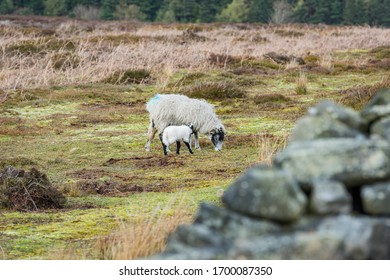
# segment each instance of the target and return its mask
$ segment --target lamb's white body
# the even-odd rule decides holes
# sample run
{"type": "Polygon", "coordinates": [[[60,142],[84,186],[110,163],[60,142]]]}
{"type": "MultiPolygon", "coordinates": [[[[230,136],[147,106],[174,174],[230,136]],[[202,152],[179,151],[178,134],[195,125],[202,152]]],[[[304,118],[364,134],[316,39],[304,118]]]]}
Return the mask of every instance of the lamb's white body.
{"type": "Polygon", "coordinates": [[[176,153],[179,154],[180,148],[180,141],[183,141],[185,143],[191,154],[193,153],[190,145],[192,132],[193,134],[192,126],[184,125],[180,125],[182,126],[169,126],[165,128],[162,134],[161,136],[160,134],[160,139],[162,143],[165,156],[167,153],[167,151],[170,145],[176,142],[177,146],[177,150],[176,153]]]}
{"type": "Polygon", "coordinates": [[[185,142],[190,143],[191,140],[192,130],[189,126],[185,125],[180,125],[182,126],[169,126],[164,129],[162,136],[162,142],[167,146],[169,146],[177,141],[181,141],[185,142]]]}
{"type": "Polygon", "coordinates": [[[149,151],[151,142],[157,132],[160,134],[164,129],[170,125],[176,126],[185,124],[192,123],[195,139],[195,148],[200,149],[199,144],[198,133],[206,134],[211,138],[216,150],[221,150],[224,134],[224,126],[216,115],[213,106],[205,101],[186,97],[187,96],[176,94],[169,94],[163,95],[157,94],[147,103],[146,108],[150,115],[150,123],[148,131],[148,140],[145,146],[145,150],[149,151]]]}

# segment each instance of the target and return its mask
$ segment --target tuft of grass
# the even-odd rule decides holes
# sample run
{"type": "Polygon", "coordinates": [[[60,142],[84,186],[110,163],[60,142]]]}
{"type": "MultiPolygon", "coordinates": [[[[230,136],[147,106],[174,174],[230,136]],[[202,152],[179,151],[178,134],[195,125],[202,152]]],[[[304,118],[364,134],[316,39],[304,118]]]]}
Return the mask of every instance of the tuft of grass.
{"type": "Polygon", "coordinates": [[[200,98],[212,100],[219,100],[239,98],[244,98],[246,95],[245,91],[234,84],[230,82],[200,82],[196,83],[192,86],[187,87],[183,89],[183,92],[190,97],[196,98],[200,98]]]}
{"type": "Polygon", "coordinates": [[[116,71],[108,77],[102,80],[103,83],[114,84],[128,84],[133,83],[138,84],[145,83],[149,81],[151,77],[151,73],[149,70],[141,69],[137,70],[131,69],[127,70],[124,70],[116,71]]]}
{"type": "Polygon", "coordinates": [[[121,228],[112,234],[98,240],[96,248],[98,252],[98,258],[105,260],[126,260],[137,259],[155,254],[161,252],[165,247],[167,238],[177,227],[177,226],[190,220],[185,205],[182,200],[171,212],[172,205],[165,206],[165,209],[156,209],[152,215],[138,221],[128,222],[122,223],[121,228]]]}
{"type": "Polygon", "coordinates": [[[300,95],[304,95],[308,93],[307,86],[307,77],[305,73],[301,71],[299,73],[298,79],[297,77],[295,92],[300,95]]]}
{"type": "Polygon", "coordinates": [[[282,150],[286,147],[288,135],[286,134],[279,135],[277,136],[272,134],[266,133],[264,133],[259,136],[258,141],[258,162],[264,164],[268,165],[272,165],[272,160],[276,153],[282,150]]]}

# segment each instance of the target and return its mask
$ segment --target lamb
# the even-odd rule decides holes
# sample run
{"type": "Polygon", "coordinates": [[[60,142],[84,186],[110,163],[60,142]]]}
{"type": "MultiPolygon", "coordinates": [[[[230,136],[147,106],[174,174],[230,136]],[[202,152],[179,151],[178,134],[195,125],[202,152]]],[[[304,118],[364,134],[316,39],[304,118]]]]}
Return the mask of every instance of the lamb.
{"type": "Polygon", "coordinates": [[[151,142],[157,132],[161,134],[168,125],[180,125],[192,123],[193,127],[195,143],[195,148],[200,150],[199,141],[199,133],[205,134],[212,142],[216,151],[221,151],[225,133],[224,126],[214,112],[213,106],[205,101],[191,98],[178,94],[157,94],[146,103],[146,108],[150,115],[150,122],[148,130],[148,139],[145,148],[146,151],[150,151],[151,142]]]}
{"type": "Polygon", "coordinates": [[[183,141],[187,147],[190,153],[193,154],[193,152],[191,149],[191,136],[193,133],[193,125],[182,125],[180,126],[169,126],[164,129],[163,133],[159,134],[160,139],[163,147],[164,155],[167,155],[168,148],[172,143],[176,142],[177,150],[176,148],[176,153],[179,154],[180,152],[180,141],[183,141]]]}

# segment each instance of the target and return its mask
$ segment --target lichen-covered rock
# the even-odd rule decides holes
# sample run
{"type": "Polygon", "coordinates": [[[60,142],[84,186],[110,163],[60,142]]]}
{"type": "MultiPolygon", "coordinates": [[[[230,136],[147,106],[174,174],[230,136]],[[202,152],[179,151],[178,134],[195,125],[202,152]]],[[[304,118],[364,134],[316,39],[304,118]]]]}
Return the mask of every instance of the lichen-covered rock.
{"type": "Polygon", "coordinates": [[[352,200],[350,195],[347,191],[342,183],[336,181],[320,180],[316,180],[313,184],[310,199],[310,212],[321,215],[347,213],[351,212],[352,208],[352,200]]]}
{"type": "Polygon", "coordinates": [[[343,123],[333,119],[331,117],[324,115],[326,116],[308,116],[304,117],[297,121],[296,125],[293,130],[289,139],[290,142],[302,141],[309,140],[329,138],[354,138],[356,137],[365,138],[365,135],[354,128],[350,127],[343,123]]]}
{"type": "Polygon", "coordinates": [[[252,218],[230,210],[225,208],[221,208],[211,204],[202,203],[196,215],[194,222],[196,224],[202,224],[208,226],[214,233],[223,234],[226,239],[231,240],[239,238],[247,238],[268,233],[275,233],[281,231],[280,225],[270,221],[252,218]]]}
{"type": "Polygon", "coordinates": [[[320,222],[316,228],[316,232],[337,236],[342,242],[341,250],[343,259],[390,259],[390,247],[383,244],[389,244],[390,240],[390,219],[384,219],[346,215],[341,215],[339,216],[331,217],[327,218],[320,222]]]}
{"type": "Polygon", "coordinates": [[[258,217],[280,222],[290,222],[296,220],[303,214],[307,200],[304,194],[300,189],[292,175],[288,171],[262,166],[258,166],[250,169],[226,190],[223,197],[223,201],[228,208],[241,213],[256,217],[258,217]]]}
{"type": "Polygon", "coordinates": [[[363,206],[364,211],[369,214],[390,215],[390,182],[386,182],[384,183],[378,183],[370,185],[365,185],[362,189],[361,194],[363,206]]]}
{"type": "Polygon", "coordinates": [[[329,217],[322,219],[311,219],[305,220],[292,230],[284,234],[259,236],[258,238],[239,240],[231,246],[227,254],[227,259],[339,259],[390,259],[390,253],[389,247],[385,245],[390,243],[390,219],[375,219],[364,217],[356,217],[348,215],[341,215],[339,216],[329,217]]]}
{"type": "Polygon", "coordinates": [[[375,96],[373,98],[365,107],[362,111],[361,114],[362,118],[366,120],[366,121],[370,123],[375,121],[379,119],[390,115],[390,88],[386,89],[383,89],[377,92],[375,96]]]}
{"type": "Polygon", "coordinates": [[[271,260],[284,260],[295,259],[293,260],[308,259],[322,260],[331,259],[343,259],[339,249],[342,243],[342,237],[318,232],[315,234],[308,232],[290,232],[280,235],[268,235],[259,237],[249,240],[248,239],[237,242],[231,247],[227,254],[227,259],[246,259],[250,260],[254,259],[271,260]]]}
{"type": "Polygon", "coordinates": [[[390,142],[381,140],[370,140],[341,138],[339,139],[322,139],[314,141],[308,141],[292,143],[284,150],[275,156],[274,162],[275,166],[288,170],[297,178],[298,182],[304,186],[309,186],[315,179],[326,179],[339,181],[347,187],[351,187],[360,186],[364,184],[385,180],[390,178],[390,142]]]}
{"type": "Polygon", "coordinates": [[[377,137],[382,138],[388,140],[390,140],[390,117],[386,117],[382,119],[381,119],[373,124],[371,127],[371,134],[373,137],[377,137]]]}
{"type": "Polygon", "coordinates": [[[337,104],[331,101],[325,100],[319,103],[314,107],[310,108],[308,112],[310,116],[314,116],[327,117],[335,121],[340,122],[351,128],[362,131],[367,131],[367,122],[361,117],[359,113],[350,108],[345,107],[337,104]]]}

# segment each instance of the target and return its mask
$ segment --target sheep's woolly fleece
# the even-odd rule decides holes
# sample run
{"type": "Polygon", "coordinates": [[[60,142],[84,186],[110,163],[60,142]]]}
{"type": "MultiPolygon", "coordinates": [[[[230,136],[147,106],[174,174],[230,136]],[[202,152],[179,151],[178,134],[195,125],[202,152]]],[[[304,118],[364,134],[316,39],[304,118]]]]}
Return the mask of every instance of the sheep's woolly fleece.
{"type": "Polygon", "coordinates": [[[150,120],[153,121],[155,127],[160,134],[168,125],[179,125],[192,123],[195,131],[204,134],[210,133],[213,130],[224,130],[224,126],[216,115],[213,106],[205,101],[196,99],[189,98],[183,95],[175,94],[168,94],[166,95],[156,94],[153,98],[148,101],[146,105],[146,109],[150,114],[150,120]]]}

